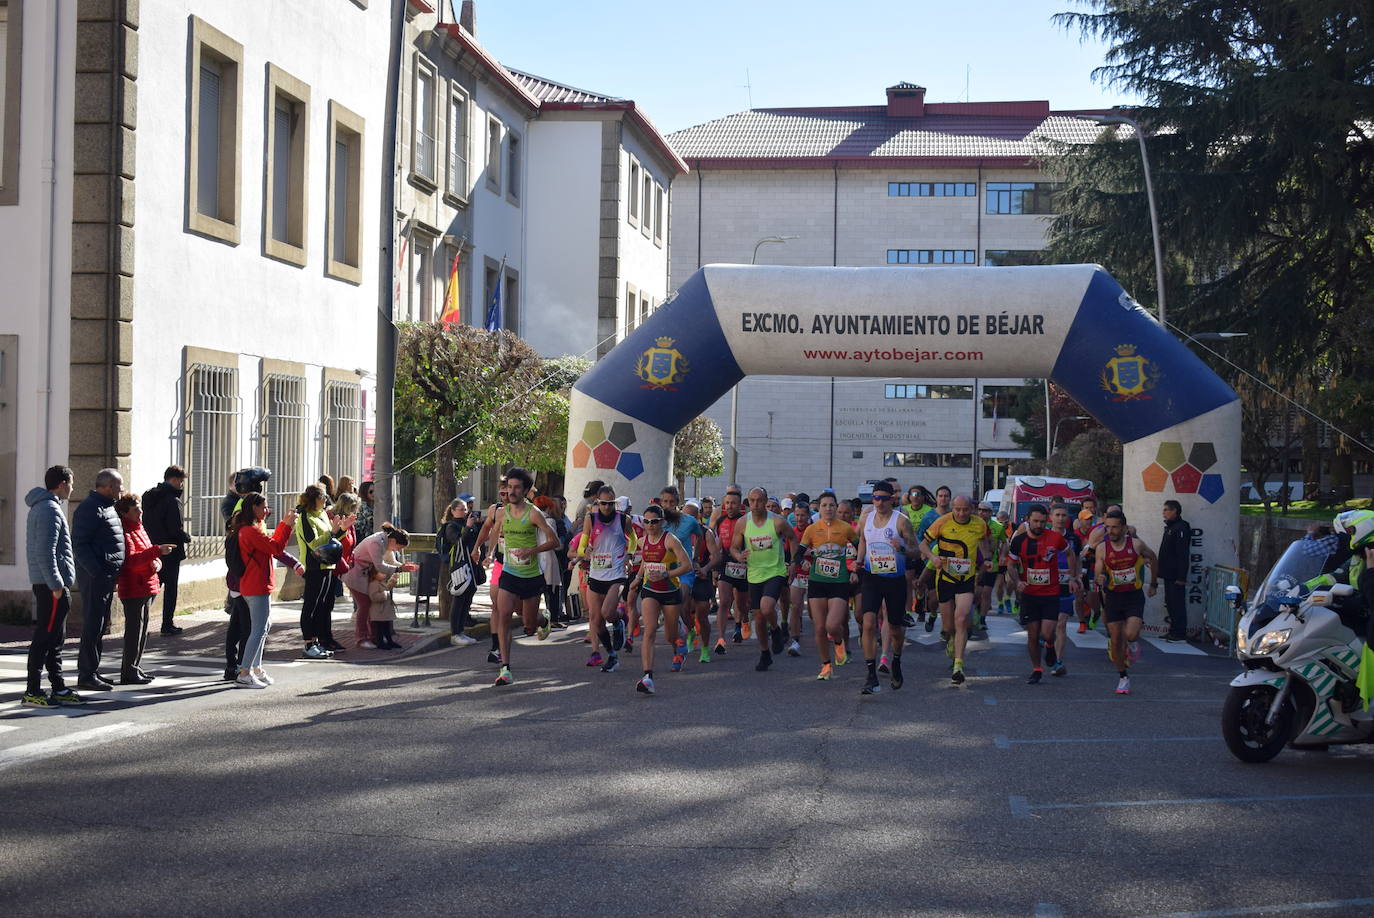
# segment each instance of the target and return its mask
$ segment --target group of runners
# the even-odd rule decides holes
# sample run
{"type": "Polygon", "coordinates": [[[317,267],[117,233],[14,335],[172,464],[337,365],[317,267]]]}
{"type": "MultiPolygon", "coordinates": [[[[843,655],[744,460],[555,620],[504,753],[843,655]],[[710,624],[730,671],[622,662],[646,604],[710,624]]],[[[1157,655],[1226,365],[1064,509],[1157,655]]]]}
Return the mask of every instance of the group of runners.
{"type": "MultiPolygon", "coordinates": [[[[871,506],[824,490],[814,502],[803,492],[772,498],[764,488],[728,487],[718,507],[711,498],[684,501],[672,485],[638,514],[607,484],[590,486],[567,548],[575,592],[588,619],[589,666],[611,674],[638,639],[642,673],[635,690],[653,695],[659,630],[671,651],[670,670],[680,672],[694,653],[701,665],[748,641],[758,642],[757,671],[769,670],[779,655],[802,656],[803,610],[808,613],[820,667],[816,679],[828,682],[852,657],[853,624],[857,627],[865,668],[863,695],[879,693],[881,674],[895,691],[904,685],[902,653],[908,628],[941,629],[953,684],[964,684],[968,641],[986,638],[987,614],[1017,614],[1027,634],[1031,684],[1040,683],[1046,669],[1062,677],[1069,623],[1077,616],[1080,633],[1107,624],[1109,657],[1118,671],[1117,694],[1128,694],[1147,591],[1155,595],[1159,559],[1137,537],[1117,505],[1098,518],[1095,502],[1031,506],[1014,528],[1008,514],[941,487],[933,495],[918,485],[902,499],[891,481],[874,484],[871,506]]],[[[539,608],[545,582],[538,555],[564,547],[549,520],[528,500],[533,478],[516,467],[501,482],[501,501],[486,514],[472,560],[493,565],[493,646],[488,659],[500,667],[494,685],[511,685],[512,620],[518,616],[525,634],[546,639],[551,623],[539,608]]]]}

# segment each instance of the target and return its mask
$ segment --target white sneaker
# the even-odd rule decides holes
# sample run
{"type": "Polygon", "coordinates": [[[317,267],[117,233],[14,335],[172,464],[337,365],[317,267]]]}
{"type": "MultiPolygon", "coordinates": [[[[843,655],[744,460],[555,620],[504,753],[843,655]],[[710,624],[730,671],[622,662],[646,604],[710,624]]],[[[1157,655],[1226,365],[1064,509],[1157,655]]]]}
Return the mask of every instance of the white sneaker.
{"type": "Polygon", "coordinates": [[[792,640],[787,647],[786,651],[789,656],[796,657],[800,657],[800,646],[798,641],[792,640]]]}
{"type": "Polygon", "coordinates": [[[358,647],[365,649],[377,649],[377,645],[373,641],[369,640],[364,640],[358,643],[358,647]]]}
{"type": "Polygon", "coordinates": [[[256,678],[251,672],[241,669],[235,682],[235,686],[241,688],[263,689],[268,685],[256,678]]]}
{"type": "Polygon", "coordinates": [[[652,678],[645,674],[636,685],[636,689],[638,692],[651,695],[655,693],[655,688],[652,678]]]}
{"type": "Polygon", "coordinates": [[[256,679],[264,684],[270,686],[276,681],[266,673],[264,669],[259,668],[253,670],[251,674],[256,679]]]}
{"type": "Polygon", "coordinates": [[[1115,691],[1116,694],[1130,694],[1131,690],[1131,686],[1129,677],[1121,677],[1115,691]]]}
{"type": "Polygon", "coordinates": [[[451,645],[467,646],[478,643],[476,639],[464,633],[460,633],[451,637],[451,645]]]}

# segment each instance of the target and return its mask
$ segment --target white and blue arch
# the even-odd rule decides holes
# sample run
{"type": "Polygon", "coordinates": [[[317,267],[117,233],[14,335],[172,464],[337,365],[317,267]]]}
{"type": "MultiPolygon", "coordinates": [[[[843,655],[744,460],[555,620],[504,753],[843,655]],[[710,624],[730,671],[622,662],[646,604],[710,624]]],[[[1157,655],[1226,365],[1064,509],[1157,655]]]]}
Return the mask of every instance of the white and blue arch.
{"type": "Polygon", "coordinates": [[[641,506],[671,479],[672,435],[750,374],[944,378],[1001,377],[1051,378],[1125,443],[1126,513],[1151,545],[1157,542],[1161,501],[1174,496],[1184,504],[1184,515],[1201,531],[1199,551],[1208,563],[1234,564],[1238,505],[1240,414],[1237,396],[1225,382],[1135,303],[1110,275],[1095,265],[926,269],[795,267],[714,265],[698,270],[666,303],[577,382],[572,396],[566,489],[577,494],[588,480],[603,479],[641,506]],[[1207,469],[1186,461],[1200,456],[1207,469]]]}

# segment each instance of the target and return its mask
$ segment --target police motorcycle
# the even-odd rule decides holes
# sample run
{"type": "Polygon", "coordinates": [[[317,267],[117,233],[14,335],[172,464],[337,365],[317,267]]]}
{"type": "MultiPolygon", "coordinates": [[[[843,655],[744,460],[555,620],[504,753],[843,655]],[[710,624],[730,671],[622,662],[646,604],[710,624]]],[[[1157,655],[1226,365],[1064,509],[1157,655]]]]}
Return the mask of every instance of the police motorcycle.
{"type": "Polygon", "coordinates": [[[1276,562],[1248,607],[1238,586],[1227,587],[1226,594],[1240,615],[1235,654],[1246,670],[1234,679],[1222,710],[1222,733],[1229,750],[1244,763],[1269,762],[1289,743],[1295,749],[1322,750],[1329,745],[1374,742],[1374,710],[1364,710],[1356,683],[1367,620],[1365,601],[1350,584],[1336,583],[1327,573],[1333,553],[1330,541],[1306,539],[1294,542],[1276,562]]]}

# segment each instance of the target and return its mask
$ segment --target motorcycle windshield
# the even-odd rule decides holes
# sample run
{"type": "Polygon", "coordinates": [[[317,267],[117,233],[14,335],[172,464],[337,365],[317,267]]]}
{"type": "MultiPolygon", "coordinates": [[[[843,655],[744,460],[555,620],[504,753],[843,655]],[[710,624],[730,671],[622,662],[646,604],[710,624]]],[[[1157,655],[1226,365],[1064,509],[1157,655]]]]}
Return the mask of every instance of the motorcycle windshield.
{"type": "Polygon", "coordinates": [[[1331,553],[1330,546],[1325,540],[1302,539],[1292,543],[1274,565],[1260,586],[1253,602],[1254,607],[1259,608],[1268,600],[1276,601],[1282,597],[1300,597],[1306,594],[1305,583],[1321,574],[1325,563],[1331,553]]]}

